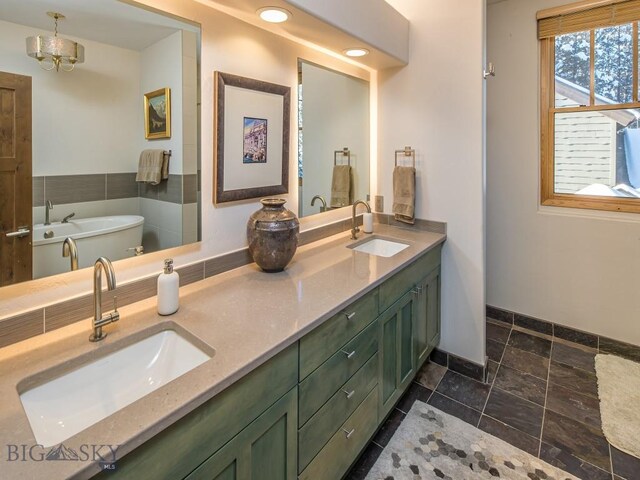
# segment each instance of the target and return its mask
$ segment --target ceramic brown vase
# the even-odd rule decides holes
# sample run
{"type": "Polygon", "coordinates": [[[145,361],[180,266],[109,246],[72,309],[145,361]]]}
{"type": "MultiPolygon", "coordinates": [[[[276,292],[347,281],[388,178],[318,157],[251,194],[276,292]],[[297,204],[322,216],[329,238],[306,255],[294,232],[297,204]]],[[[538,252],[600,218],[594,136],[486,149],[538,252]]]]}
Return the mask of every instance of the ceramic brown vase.
{"type": "Polygon", "coordinates": [[[283,270],[293,257],[297,248],[299,232],[299,223],[295,214],[284,207],[286,200],[277,198],[267,198],[261,200],[263,207],[250,216],[247,226],[247,235],[249,246],[249,252],[260,268],[266,272],[279,272],[283,270]]]}

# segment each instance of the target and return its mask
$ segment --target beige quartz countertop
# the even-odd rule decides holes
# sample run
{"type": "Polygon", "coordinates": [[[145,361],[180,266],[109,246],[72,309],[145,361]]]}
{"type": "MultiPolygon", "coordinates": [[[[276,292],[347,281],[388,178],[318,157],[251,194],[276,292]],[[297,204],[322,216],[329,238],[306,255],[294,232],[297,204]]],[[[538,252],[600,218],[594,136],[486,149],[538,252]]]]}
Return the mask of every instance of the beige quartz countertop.
{"type": "MultiPolygon", "coordinates": [[[[445,235],[376,224],[375,234],[403,241],[411,246],[388,259],[355,251],[345,247],[353,242],[348,231],[299,248],[293,260],[284,272],[267,274],[252,264],[180,288],[180,310],[170,317],[160,317],[155,310],[156,297],[122,308],[120,322],[105,327],[108,337],[99,343],[88,342],[92,320],[85,320],[59,330],[0,349],[0,446],[0,478],[89,478],[100,470],[99,463],[86,461],[8,461],[8,445],[26,446],[26,454],[36,442],[19,398],[20,392],[165,328],[185,330],[216,351],[209,361],[63,442],[65,446],[78,451],[82,445],[119,445],[116,458],[122,457],[278,353],[416,258],[445,240],[445,235]]],[[[31,450],[34,459],[51,449],[35,447],[31,450]]],[[[369,236],[361,233],[359,242],[369,236]]]]}

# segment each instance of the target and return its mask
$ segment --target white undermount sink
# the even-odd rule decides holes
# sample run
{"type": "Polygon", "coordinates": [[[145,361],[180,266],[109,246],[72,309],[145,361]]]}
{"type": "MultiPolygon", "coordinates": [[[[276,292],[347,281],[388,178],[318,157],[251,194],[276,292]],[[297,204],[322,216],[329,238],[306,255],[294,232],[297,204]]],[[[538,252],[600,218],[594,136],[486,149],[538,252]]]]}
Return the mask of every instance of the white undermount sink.
{"type": "Polygon", "coordinates": [[[174,330],[163,330],[45,383],[20,394],[20,398],[37,442],[45,447],[56,445],[193,369],[211,358],[213,351],[206,353],[174,330]]]}
{"type": "Polygon", "coordinates": [[[347,247],[357,251],[377,256],[388,257],[392,257],[410,246],[407,244],[379,237],[373,237],[357,244],[350,245],[347,247]]]}

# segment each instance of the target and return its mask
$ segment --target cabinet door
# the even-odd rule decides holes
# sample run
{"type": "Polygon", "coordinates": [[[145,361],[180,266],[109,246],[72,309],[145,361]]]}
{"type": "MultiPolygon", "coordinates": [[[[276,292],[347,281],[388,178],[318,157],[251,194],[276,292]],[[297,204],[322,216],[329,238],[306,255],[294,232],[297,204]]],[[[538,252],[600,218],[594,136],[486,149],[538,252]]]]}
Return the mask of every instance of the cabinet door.
{"type": "Polygon", "coordinates": [[[297,387],[283,397],[208,459],[187,477],[188,480],[295,480],[297,471],[297,387]]]}
{"type": "Polygon", "coordinates": [[[414,292],[408,292],[382,315],[380,319],[380,347],[381,351],[380,358],[380,414],[381,418],[387,414],[408,386],[415,373],[414,344],[414,322],[413,318],[414,306],[414,292]]]}
{"type": "Polygon", "coordinates": [[[417,297],[415,303],[414,319],[416,363],[416,368],[419,369],[428,357],[432,349],[439,343],[440,331],[439,293],[440,271],[439,266],[418,283],[415,290],[417,297]]]}

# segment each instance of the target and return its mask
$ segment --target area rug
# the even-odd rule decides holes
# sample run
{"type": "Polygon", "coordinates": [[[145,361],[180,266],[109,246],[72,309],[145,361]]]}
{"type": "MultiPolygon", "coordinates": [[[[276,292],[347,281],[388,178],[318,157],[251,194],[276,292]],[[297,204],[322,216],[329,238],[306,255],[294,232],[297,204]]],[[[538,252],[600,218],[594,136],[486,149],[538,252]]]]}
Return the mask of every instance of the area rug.
{"type": "Polygon", "coordinates": [[[505,442],[431,406],[417,400],[367,476],[365,480],[413,480],[432,479],[455,480],[473,480],[498,478],[520,480],[576,480],[578,479],[505,442]]]}
{"type": "Polygon", "coordinates": [[[636,457],[640,457],[640,395],[640,364],[629,360],[612,355],[598,354],[595,358],[595,364],[598,383],[598,393],[600,400],[600,407],[603,433],[609,442],[618,449],[636,457]]]}

